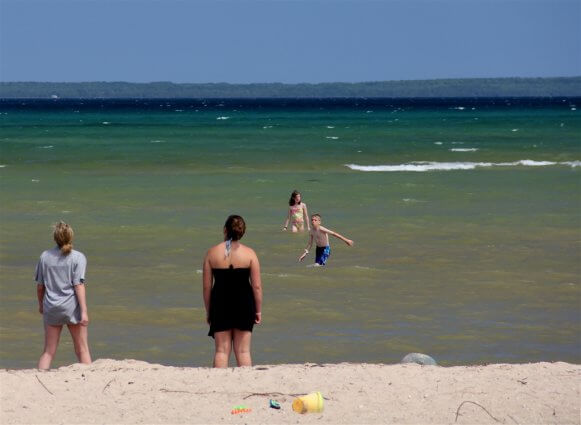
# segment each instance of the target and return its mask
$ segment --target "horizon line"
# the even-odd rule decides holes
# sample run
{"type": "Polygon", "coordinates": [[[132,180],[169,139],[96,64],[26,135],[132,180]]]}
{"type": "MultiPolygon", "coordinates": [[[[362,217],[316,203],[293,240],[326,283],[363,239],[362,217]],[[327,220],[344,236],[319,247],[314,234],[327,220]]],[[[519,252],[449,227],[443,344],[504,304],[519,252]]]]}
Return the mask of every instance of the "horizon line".
{"type": "Polygon", "coordinates": [[[411,82],[434,81],[469,80],[485,80],[496,79],[500,80],[515,79],[525,80],[544,79],[568,79],[581,78],[581,75],[564,76],[524,77],[519,76],[489,77],[456,77],[435,78],[387,80],[372,80],[351,82],[341,81],[311,82],[282,82],[278,81],[264,82],[241,82],[237,83],[220,81],[216,82],[175,82],[167,80],[162,80],[143,82],[139,82],[120,80],[100,80],[70,81],[0,81],[0,84],[74,84],[100,83],[113,84],[117,83],[132,84],[159,84],[190,85],[255,85],[266,84],[289,85],[309,85],[332,84],[368,84],[392,82],[411,82]]]}

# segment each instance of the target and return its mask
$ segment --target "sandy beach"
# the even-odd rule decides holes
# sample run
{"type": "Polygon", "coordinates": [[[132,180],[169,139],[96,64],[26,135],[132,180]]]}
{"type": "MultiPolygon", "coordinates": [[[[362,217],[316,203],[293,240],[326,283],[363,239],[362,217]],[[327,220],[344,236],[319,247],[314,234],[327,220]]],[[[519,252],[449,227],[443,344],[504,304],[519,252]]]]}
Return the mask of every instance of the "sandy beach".
{"type": "Polygon", "coordinates": [[[1,394],[1,424],[59,423],[269,423],[273,424],[300,423],[366,424],[371,423],[450,424],[500,423],[511,424],[580,424],[580,385],[581,366],[567,363],[504,364],[464,367],[423,366],[415,364],[332,364],[262,365],[246,368],[215,369],[170,367],[138,361],[101,359],[88,366],[77,364],[45,372],[34,370],[0,370],[1,394]],[[291,410],[294,397],[319,390],[324,396],[324,412],[299,414],[291,410]],[[241,404],[252,410],[246,413],[232,414],[232,409],[241,404]],[[270,398],[281,404],[280,411],[269,407],[270,398]]]}

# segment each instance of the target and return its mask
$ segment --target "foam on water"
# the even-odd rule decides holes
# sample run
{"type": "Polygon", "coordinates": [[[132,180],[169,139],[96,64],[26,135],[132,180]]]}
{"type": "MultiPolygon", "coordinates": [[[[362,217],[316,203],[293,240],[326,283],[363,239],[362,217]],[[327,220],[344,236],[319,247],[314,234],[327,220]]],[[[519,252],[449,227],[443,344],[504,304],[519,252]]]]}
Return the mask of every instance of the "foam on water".
{"type": "Polygon", "coordinates": [[[53,145],[48,145],[44,146],[41,146],[40,149],[49,149],[53,148],[53,145]]]}
{"type": "Polygon", "coordinates": [[[0,164],[0,168],[5,168],[6,166],[7,165],[0,164]]]}
{"type": "Polygon", "coordinates": [[[554,162],[552,161],[536,161],[527,159],[511,162],[494,163],[486,162],[438,162],[416,161],[410,163],[393,165],[370,165],[344,164],[349,168],[356,171],[373,172],[399,172],[410,171],[415,172],[438,171],[465,170],[471,170],[479,168],[517,166],[536,167],[558,165],[563,165],[575,168],[581,165],[581,161],[554,162]]]}
{"type": "Polygon", "coordinates": [[[340,138],[336,136],[326,136],[326,139],[336,140],[340,138]]]}
{"type": "Polygon", "coordinates": [[[455,152],[474,152],[478,150],[477,148],[453,148],[448,150],[455,152]]]}
{"type": "Polygon", "coordinates": [[[228,116],[221,116],[216,118],[218,120],[226,120],[231,118],[228,116]]]}
{"type": "Polygon", "coordinates": [[[165,141],[161,140],[154,140],[150,141],[150,143],[165,143],[165,141]]]}

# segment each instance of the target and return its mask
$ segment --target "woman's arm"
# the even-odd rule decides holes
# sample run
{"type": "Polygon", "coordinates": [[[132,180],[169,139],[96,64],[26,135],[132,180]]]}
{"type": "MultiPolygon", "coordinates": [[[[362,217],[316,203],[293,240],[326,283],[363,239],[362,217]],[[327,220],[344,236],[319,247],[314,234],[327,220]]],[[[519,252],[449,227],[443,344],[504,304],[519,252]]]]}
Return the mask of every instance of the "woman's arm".
{"type": "Polygon", "coordinates": [[[43,302],[45,291],[45,287],[43,284],[37,283],[37,291],[38,305],[38,309],[40,314],[43,314],[43,302]]]}
{"type": "Polygon", "coordinates": [[[212,271],[209,259],[209,251],[204,259],[203,266],[203,297],[205,306],[206,314],[206,320],[209,325],[210,323],[210,306],[212,283],[212,271]]]}
{"type": "Polygon", "coordinates": [[[307,205],[303,203],[303,213],[305,224],[306,222],[307,231],[310,231],[310,222],[308,213],[307,209],[307,205]]]}
{"type": "Polygon", "coordinates": [[[254,296],[256,310],[255,315],[255,324],[260,324],[262,319],[262,288],[260,270],[260,265],[257,257],[255,252],[250,265],[250,274],[251,284],[254,296]]]}
{"type": "Polygon", "coordinates": [[[80,324],[83,326],[87,326],[89,322],[89,318],[88,313],[86,299],[86,293],[85,284],[79,284],[74,286],[75,293],[81,310],[81,320],[80,324]]]}

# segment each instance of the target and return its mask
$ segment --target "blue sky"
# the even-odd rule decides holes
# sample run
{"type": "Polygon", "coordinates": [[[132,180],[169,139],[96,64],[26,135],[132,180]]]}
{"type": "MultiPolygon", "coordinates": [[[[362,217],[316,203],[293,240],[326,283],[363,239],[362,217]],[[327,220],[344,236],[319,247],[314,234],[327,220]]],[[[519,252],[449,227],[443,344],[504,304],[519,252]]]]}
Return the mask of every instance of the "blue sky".
{"type": "Polygon", "coordinates": [[[342,81],[346,82],[440,78],[581,76],[581,0],[304,0],[225,0],[221,1],[129,0],[0,0],[0,81],[117,81],[148,82],[152,81],[253,83],[258,82],[310,83],[342,81]]]}

